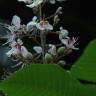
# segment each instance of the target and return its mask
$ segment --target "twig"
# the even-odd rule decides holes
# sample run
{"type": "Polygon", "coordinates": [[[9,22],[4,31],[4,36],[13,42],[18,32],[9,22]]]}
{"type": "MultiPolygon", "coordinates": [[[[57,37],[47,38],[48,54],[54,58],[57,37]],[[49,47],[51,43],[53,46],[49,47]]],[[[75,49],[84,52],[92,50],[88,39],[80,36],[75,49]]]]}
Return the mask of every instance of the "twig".
{"type": "Polygon", "coordinates": [[[30,38],[32,38],[40,47],[41,45],[35,38],[31,36],[30,38]]]}
{"type": "Polygon", "coordinates": [[[40,3],[39,8],[39,12],[40,20],[42,20],[42,5],[40,3]]]}
{"type": "Polygon", "coordinates": [[[52,15],[44,19],[47,20],[48,20],[54,17],[56,14],[52,14],[52,15]]]}

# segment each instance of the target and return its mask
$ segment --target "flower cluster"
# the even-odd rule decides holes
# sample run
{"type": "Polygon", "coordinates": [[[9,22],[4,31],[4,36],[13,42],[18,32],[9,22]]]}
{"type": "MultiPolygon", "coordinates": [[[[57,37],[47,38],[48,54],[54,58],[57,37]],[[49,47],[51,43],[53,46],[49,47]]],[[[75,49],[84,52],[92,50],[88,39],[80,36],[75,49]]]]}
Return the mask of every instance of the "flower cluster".
{"type": "MultiPolygon", "coordinates": [[[[8,25],[7,28],[11,31],[7,34],[8,39],[6,43],[2,44],[4,45],[9,44],[10,48],[10,50],[5,54],[10,58],[19,59],[24,62],[28,63],[28,61],[31,61],[32,64],[33,62],[40,63],[52,63],[61,64],[61,63],[65,64],[65,61],[61,58],[71,53],[73,49],[74,50],[76,50],[80,49],[75,46],[77,42],[78,39],[74,38],[76,37],[70,37],[69,34],[68,30],[65,29],[61,26],[59,31],[53,32],[54,27],[56,26],[53,26],[57,24],[61,21],[59,17],[62,13],[62,7],[58,7],[55,13],[50,16],[46,18],[41,16],[43,14],[42,12],[40,13],[39,11],[39,15],[35,16],[32,17],[32,20],[25,25],[25,24],[22,25],[21,23],[22,21],[20,17],[16,15],[15,14],[12,18],[11,25],[8,25]],[[30,37],[37,43],[35,44],[40,44],[32,47],[33,52],[32,53],[28,51],[28,50],[24,45],[22,40],[23,36],[29,36],[30,39],[30,37]],[[59,39],[61,42],[61,44],[57,45],[54,44],[54,41],[52,44],[48,43],[46,43],[46,38],[47,34],[51,34],[52,33],[57,34],[59,39]],[[53,18],[53,23],[51,22],[50,24],[50,18],[53,18]],[[40,41],[37,40],[38,36],[40,39],[40,41]],[[42,17],[37,17],[40,16],[42,17]]],[[[25,2],[28,7],[32,8],[37,7],[39,6],[40,8],[39,7],[40,11],[39,9],[40,12],[42,9],[40,5],[44,4],[45,3],[49,3],[54,4],[57,2],[55,1],[61,2],[66,0],[19,0],[17,1],[24,2],[25,2]]]]}
{"type": "Polygon", "coordinates": [[[42,3],[44,3],[49,2],[47,3],[55,4],[56,2],[56,1],[60,2],[65,1],[67,0],[19,0],[17,1],[26,3],[26,6],[30,8],[36,7],[40,5],[42,3]]]}

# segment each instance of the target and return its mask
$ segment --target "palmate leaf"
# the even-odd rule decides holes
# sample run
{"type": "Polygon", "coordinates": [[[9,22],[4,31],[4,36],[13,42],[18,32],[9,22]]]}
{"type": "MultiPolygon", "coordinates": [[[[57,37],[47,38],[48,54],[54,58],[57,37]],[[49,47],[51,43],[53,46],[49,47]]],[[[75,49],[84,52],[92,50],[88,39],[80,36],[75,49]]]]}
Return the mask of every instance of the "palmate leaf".
{"type": "Polygon", "coordinates": [[[93,40],[87,47],[84,52],[83,54],[77,62],[76,62],[72,68],[71,73],[72,71],[72,76],[73,74],[76,78],[89,81],[93,81],[96,82],[96,40],[93,40]]]}
{"type": "Polygon", "coordinates": [[[8,94],[8,96],[92,96],[90,95],[95,96],[96,92],[93,88],[89,88],[85,87],[79,83],[76,79],[72,78],[72,75],[71,77],[70,72],[67,72],[60,67],[60,66],[52,64],[33,64],[29,66],[26,66],[24,69],[20,70],[9,78],[1,83],[0,84],[0,90],[4,90],[2,91],[8,94]]]}

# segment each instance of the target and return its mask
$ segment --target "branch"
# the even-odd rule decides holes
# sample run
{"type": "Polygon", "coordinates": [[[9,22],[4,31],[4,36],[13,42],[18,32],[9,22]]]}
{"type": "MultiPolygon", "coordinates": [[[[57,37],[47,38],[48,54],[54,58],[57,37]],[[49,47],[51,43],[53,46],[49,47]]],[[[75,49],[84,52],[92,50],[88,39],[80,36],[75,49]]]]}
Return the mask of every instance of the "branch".
{"type": "Polygon", "coordinates": [[[28,37],[33,39],[40,47],[42,45],[33,37],[29,35],[22,35],[24,36],[28,36],[28,37]]]}
{"type": "Polygon", "coordinates": [[[52,14],[52,15],[44,19],[47,20],[53,18],[56,14],[52,14]]]}

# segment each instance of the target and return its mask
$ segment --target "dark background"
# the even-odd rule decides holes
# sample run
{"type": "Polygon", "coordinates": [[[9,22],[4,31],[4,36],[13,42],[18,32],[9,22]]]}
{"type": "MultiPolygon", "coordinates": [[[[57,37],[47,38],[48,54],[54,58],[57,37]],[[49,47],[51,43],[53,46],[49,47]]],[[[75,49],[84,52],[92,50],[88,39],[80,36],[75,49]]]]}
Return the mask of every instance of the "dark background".
{"type": "MultiPolygon", "coordinates": [[[[52,14],[56,9],[59,6],[63,6],[63,13],[62,20],[63,24],[62,22],[64,28],[69,30],[69,33],[73,35],[74,36],[79,36],[79,44],[80,42],[79,46],[80,50],[78,51],[73,52],[73,53],[66,57],[65,58],[67,62],[72,63],[73,63],[80,57],[88,43],[95,38],[96,38],[96,16],[95,12],[96,6],[95,1],[91,0],[90,1],[86,0],[67,0],[66,2],[60,3],[57,2],[56,5],[52,5],[50,4],[45,6],[44,8],[44,12],[48,14],[52,14]]],[[[26,7],[24,3],[20,3],[16,0],[0,0],[0,17],[1,19],[11,21],[12,16],[15,14],[16,14],[21,17],[22,21],[22,23],[26,23],[25,24],[29,21],[30,21],[34,14],[33,15],[32,9],[31,9],[27,7],[26,7]]],[[[50,39],[52,39],[51,37],[53,36],[51,36],[50,39]]],[[[54,40],[55,42],[55,37],[54,40]]]]}

